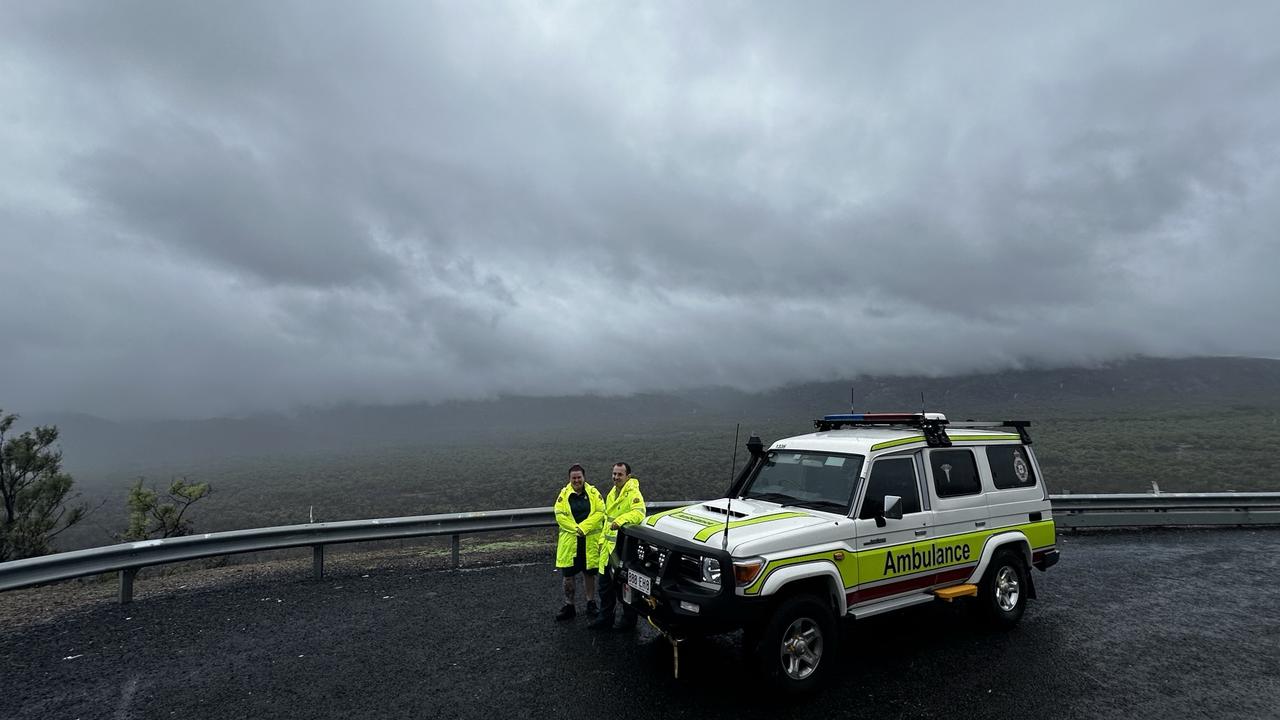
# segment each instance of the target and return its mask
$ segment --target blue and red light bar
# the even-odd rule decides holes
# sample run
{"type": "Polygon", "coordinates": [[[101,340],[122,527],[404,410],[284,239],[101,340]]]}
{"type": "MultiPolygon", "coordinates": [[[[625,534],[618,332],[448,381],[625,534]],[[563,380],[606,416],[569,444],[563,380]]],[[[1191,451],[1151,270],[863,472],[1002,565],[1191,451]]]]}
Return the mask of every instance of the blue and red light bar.
{"type": "Polygon", "coordinates": [[[927,421],[934,422],[946,423],[946,417],[939,413],[850,413],[846,414],[830,414],[823,417],[822,421],[830,423],[861,424],[915,424],[927,421]]]}
{"type": "Polygon", "coordinates": [[[837,430],[846,426],[906,426],[921,429],[926,441],[931,446],[950,446],[951,442],[944,429],[948,422],[943,413],[849,413],[847,414],[831,414],[813,422],[816,430],[823,432],[837,430]]]}

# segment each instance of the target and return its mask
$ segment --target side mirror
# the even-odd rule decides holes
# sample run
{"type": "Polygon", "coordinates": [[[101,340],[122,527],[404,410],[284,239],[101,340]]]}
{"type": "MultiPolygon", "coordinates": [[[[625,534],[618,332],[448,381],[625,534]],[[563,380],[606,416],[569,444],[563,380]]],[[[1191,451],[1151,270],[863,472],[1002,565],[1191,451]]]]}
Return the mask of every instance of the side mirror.
{"type": "Polygon", "coordinates": [[[903,516],[902,507],[902,499],[900,496],[886,495],[884,499],[884,508],[883,517],[887,518],[900,520],[903,516]]]}

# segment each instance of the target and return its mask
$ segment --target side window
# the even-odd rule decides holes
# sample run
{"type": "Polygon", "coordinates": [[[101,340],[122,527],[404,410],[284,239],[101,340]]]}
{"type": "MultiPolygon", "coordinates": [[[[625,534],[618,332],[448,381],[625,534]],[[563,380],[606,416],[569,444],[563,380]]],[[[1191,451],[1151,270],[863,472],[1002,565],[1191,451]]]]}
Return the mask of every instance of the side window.
{"type": "Polygon", "coordinates": [[[985,449],[991,469],[995,488],[1002,489],[1035,487],[1037,481],[1025,449],[1017,444],[1006,446],[990,446],[985,449]]]}
{"type": "Polygon", "coordinates": [[[938,497],[943,498],[975,494],[982,490],[974,455],[968,450],[933,450],[929,455],[931,468],[938,497]]]}
{"type": "Polygon", "coordinates": [[[877,460],[872,468],[867,490],[859,517],[861,519],[872,519],[883,513],[885,496],[893,494],[902,498],[902,511],[904,515],[920,512],[919,486],[917,480],[914,463],[910,457],[877,460]]]}

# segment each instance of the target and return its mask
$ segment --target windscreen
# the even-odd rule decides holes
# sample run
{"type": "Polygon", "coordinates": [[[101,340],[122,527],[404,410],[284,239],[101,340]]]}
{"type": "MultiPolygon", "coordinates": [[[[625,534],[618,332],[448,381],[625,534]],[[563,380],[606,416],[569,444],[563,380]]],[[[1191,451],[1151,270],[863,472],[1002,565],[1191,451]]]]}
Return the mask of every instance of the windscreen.
{"type": "Polygon", "coordinates": [[[743,496],[791,506],[807,507],[847,515],[863,460],[863,456],[800,451],[778,450],[769,452],[761,468],[744,489],[743,496]]]}

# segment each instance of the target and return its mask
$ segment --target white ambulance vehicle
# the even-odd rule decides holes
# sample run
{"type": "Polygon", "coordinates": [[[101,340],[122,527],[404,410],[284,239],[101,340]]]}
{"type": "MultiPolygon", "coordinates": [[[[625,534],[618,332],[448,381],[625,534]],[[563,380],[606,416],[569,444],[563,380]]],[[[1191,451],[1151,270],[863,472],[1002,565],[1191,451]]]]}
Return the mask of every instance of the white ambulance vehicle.
{"type": "Polygon", "coordinates": [[[1026,421],[949,423],[941,413],[831,414],[815,422],[815,433],[779,440],[766,450],[755,435],[747,442],[750,458],[725,497],[651,515],[640,525],[626,528],[614,560],[622,564],[627,580],[623,598],[676,644],[693,635],[745,630],[744,642],[765,676],[786,692],[804,691],[816,684],[831,665],[839,634],[836,621],[841,617],[863,618],[929,602],[969,598],[988,619],[1004,628],[1018,622],[1035,590],[1029,568],[1047,569],[1059,560],[1049,496],[1032,448],[1026,421]]]}

